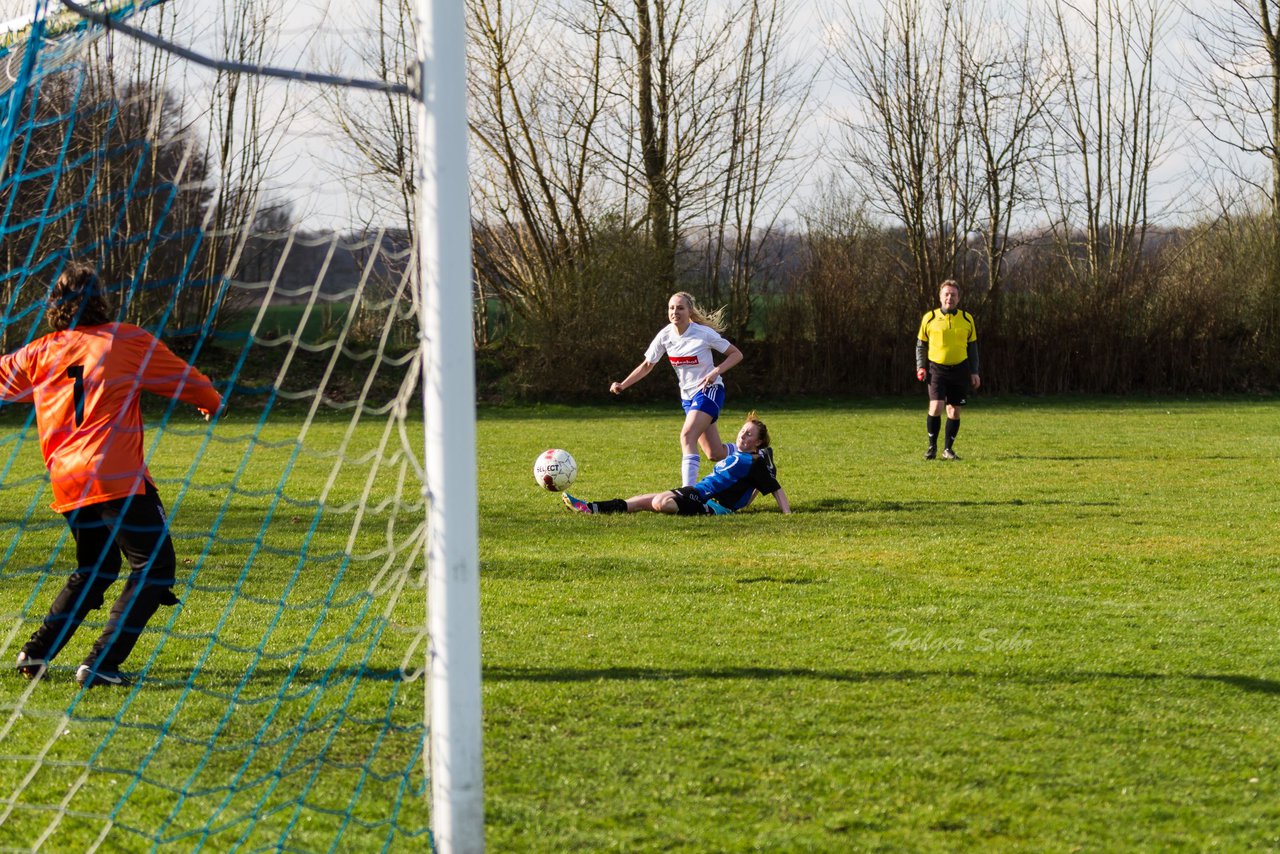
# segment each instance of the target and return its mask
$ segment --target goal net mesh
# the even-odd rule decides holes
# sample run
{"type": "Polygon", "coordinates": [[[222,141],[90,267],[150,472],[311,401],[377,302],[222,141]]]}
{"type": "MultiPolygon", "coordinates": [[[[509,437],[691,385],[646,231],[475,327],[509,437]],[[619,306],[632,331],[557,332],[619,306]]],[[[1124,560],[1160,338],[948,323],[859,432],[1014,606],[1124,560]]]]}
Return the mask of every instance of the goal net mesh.
{"type": "MultiPolygon", "coordinates": [[[[214,381],[228,408],[209,424],[190,405],[153,397],[143,402],[146,461],[167,511],[177,557],[177,607],[158,610],[123,668],[131,685],[81,689],[73,674],[103,626],[118,583],[37,681],[9,670],[0,725],[0,850],[368,850],[423,848],[430,844],[424,763],[425,549],[421,396],[413,246],[404,228],[311,228],[286,206],[233,185],[207,124],[187,117],[180,95],[120,72],[127,60],[107,48],[120,37],[67,12],[45,16],[39,2],[35,22],[4,35],[0,55],[0,307],[0,341],[6,354],[46,333],[43,310],[53,282],[70,260],[95,266],[118,319],[145,327],[214,381]]],[[[0,607],[5,615],[2,654],[12,662],[75,567],[75,549],[64,519],[54,512],[31,405],[0,404],[0,607]]],[[[110,6],[111,17],[140,23],[143,0],[110,6]]],[[[332,196],[332,181],[314,173],[306,176],[332,196]]]]}

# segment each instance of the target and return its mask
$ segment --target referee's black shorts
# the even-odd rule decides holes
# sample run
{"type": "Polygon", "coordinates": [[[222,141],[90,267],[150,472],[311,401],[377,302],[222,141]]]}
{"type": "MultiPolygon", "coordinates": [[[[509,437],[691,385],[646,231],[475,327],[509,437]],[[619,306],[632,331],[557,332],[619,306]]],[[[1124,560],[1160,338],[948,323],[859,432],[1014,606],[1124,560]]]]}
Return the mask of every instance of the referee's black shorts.
{"type": "Polygon", "coordinates": [[[930,361],[928,365],[928,393],[930,401],[941,400],[949,405],[958,406],[965,405],[967,395],[970,389],[970,376],[967,359],[955,365],[944,365],[930,361]]]}

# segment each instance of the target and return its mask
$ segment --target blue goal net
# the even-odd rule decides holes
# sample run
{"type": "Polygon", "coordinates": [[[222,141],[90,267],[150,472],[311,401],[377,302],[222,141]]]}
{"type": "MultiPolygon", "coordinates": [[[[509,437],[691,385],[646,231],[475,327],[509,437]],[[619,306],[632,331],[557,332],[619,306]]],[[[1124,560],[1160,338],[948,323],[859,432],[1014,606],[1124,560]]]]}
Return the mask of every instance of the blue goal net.
{"type": "MultiPolygon", "coordinates": [[[[156,608],[125,661],[95,677],[95,640],[112,630],[113,607],[135,565],[128,563],[51,659],[24,672],[19,656],[58,607],[75,574],[107,573],[106,564],[85,566],[67,515],[50,508],[59,500],[46,465],[36,401],[11,393],[0,406],[0,606],[4,613],[4,709],[0,717],[0,850],[60,851],[211,850],[365,851],[430,847],[425,753],[425,522],[423,433],[413,248],[408,229],[370,221],[337,229],[311,214],[334,208],[334,181],[316,171],[269,171],[260,156],[298,144],[272,141],[281,108],[295,93],[280,84],[204,78],[204,90],[177,86],[174,60],[120,44],[111,23],[172,25],[161,2],[93,4],[107,18],[94,22],[42,2],[0,37],[0,352],[15,354],[50,333],[48,309],[58,279],[81,264],[91,267],[113,323],[137,326],[208,378],[226,406],[208,422],[190,401],[152,392],[141,396],[142,454],[165,513],[174,551],[174,604],[156,608]],[[319,203],[284,193],[311,182],[319,203]]],[[[403,110],[394,97],[369,98],[367,109],[403,110]]]]}

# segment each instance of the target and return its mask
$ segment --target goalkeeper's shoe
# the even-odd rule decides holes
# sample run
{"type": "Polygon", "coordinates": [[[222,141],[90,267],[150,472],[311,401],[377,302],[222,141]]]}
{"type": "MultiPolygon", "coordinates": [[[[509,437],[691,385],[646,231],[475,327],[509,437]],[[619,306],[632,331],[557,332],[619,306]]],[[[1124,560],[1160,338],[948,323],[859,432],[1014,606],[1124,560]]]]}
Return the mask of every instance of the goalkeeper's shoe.
{"type": "Polygon", "coordinates": [[[710,515],[731,515],[733,511],[725,507],[717,501],[713,499],[707,501],[705,505],[710,515]]]}
{"type": "Polygon", "coordinates": [[[594,514],[595,510],[591,504],[576,498],[566,492],[562,494],[562,501],[568,508],[576,512],[587,514],[594,514]]]}
{"type": "Polygon", "coordinates": [[[942,460],[950,460],[957,461],[961,459],[955,451],[947,447],[942,453],[942,460]]]}
{"type": "Polygon", "coordinates": [[[129,679],[120,672],[111,670],[96,670],[88,664],[82,664],[76,669],[75,680],[82,688],[89,688],[99,686],[125,686],[130,684],[129,679]]]}
{"type": "Polygon", "coordinates": [[[29,656],[25,651],[20,651],[17,656],[15,667],[22,676],[27,679],[37,679],[43,676],[47,669],[48,661],[43,658],[29,656]]]}

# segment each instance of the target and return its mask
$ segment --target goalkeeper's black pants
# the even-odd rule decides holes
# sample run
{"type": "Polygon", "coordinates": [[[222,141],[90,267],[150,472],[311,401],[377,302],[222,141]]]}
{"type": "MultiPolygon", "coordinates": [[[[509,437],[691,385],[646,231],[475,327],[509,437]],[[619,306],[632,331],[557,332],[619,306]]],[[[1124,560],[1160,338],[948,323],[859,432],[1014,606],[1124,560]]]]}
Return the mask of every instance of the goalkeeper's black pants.
{"type": "Polygon", "coordinates": [[[131,568],[122,591],[111,608],[106,625],[84,662],[96,670],[113,671],[119,668],[135,646],[143,628],[160,606],[179,604],[172,591],[175,574],[176,559],[162,503],[153,485],[147,484],[146,493],[74,509],[65,514],[76,546],[77,567],[55,598],[47,617],[23,648],[29,658],[51,661],[69,640],[89,612],[102,607],[107,589],[120,577],[123,556],[131,568]]]}

